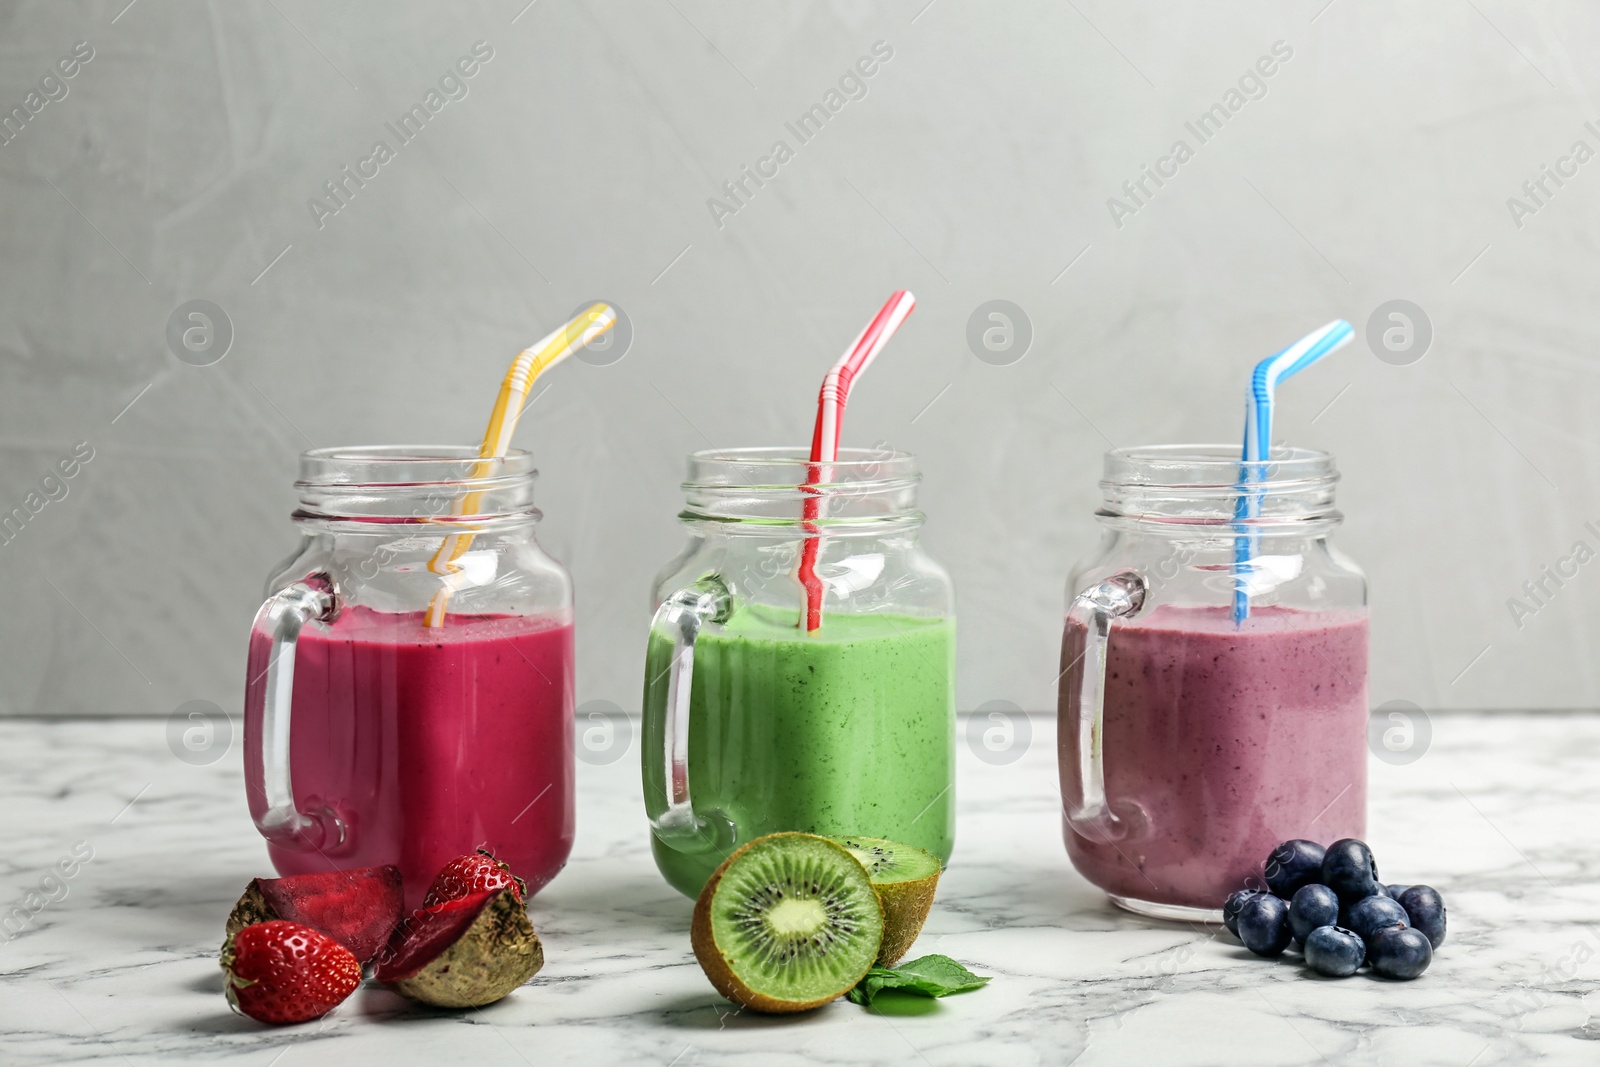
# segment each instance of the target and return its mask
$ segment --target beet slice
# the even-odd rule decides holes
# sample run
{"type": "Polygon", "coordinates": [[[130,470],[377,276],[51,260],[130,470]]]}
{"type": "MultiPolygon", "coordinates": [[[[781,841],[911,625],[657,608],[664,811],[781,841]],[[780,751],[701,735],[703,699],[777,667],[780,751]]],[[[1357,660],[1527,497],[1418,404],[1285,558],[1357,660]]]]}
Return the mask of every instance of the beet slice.
{"type": "Polygon", "coordinates": [[[342,943],[362,963],[371,960],[388,941],[403,913],[402,883],[399,868],[393,865],[295,875],[274,879],[255,878],[236,904],[226,923],[229,936],[253,923],[281,919],[303,924],[342,943]]]}
{"type": "Polygon", "coordinates": [[[479,1006],[497,1001],[530,979],[544,965],[542,946],[512,886],[475,893],[415,911],[395,929],[388,946],[378,957],[375,977],[407,997],[435,1006],[455,1008],[479,1006]]]}
{"type": "Polygon", "coordinates": [[[495,896],[505,890],[486,890],[415,911],[395,927],[385,949],[378,958],[375,976],[381,982],[392,982],[411,977],[440,955],[466,933],[495,896]]]}

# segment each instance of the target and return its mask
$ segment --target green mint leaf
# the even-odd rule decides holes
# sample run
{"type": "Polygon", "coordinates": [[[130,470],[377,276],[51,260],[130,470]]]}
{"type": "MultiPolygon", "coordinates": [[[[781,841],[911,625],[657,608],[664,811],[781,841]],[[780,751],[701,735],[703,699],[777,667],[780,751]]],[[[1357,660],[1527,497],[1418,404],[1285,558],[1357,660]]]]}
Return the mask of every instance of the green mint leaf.
{"type": "Polygon", "coordinates": [[[849,999],[856,1004],[869,1005],[877,994],[884,989],[898,989],[906,992],[929,997],[941,997],[980,988],[991,979],[986,976],[978,976],[948,956],[933,954],[889,968],[872,968],[857,986],[848,993],[849,999]]]}
{"type": "Polygon", "coordinates": [[[892,969],[896,974],[907,974],[943,986],[946,993],[955,993],[979,988],[990,981],[990,977],[977,975],[950,957],[939,954],[932,954],[899,965],[892,969]]]}

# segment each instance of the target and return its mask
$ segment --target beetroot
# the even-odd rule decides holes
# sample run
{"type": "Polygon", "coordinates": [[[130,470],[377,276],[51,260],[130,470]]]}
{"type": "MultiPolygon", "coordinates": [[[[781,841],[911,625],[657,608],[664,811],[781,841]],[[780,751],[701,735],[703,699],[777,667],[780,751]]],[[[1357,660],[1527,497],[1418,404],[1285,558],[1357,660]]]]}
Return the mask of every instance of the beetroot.
{"type": "Polygon", "coordinates": [[[281,919],[305,925],[341,943],[362,963],[372,959],[387,942],[403,911],[401,876],[397,866],[385,866],[287,876],[275,879],[254,879],[234,907],[227,921],[227,932],[230,937],[252,923],[281,919]]]}
{"type": "Polygon", "coordinates": [[[499,1000],[531,978],[543,965],[542,946],[513,886],[477,892],[415,911],[397,927],[377,962],[376,977],[407,997],[440,1007],[473,1007],[499,1000]]]}

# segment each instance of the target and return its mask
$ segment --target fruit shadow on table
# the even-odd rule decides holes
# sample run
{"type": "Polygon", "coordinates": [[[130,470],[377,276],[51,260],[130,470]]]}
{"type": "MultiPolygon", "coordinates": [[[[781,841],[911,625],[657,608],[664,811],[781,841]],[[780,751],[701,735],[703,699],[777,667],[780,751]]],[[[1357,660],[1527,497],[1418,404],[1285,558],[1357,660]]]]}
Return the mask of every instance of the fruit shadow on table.
{"type": "Polygon", "coordinates": [[[650,1013],[653,1021],[665,1027],[688,1031],[708,1031],[754,1029],[758,1030],[802,1026],[815,1021],[834,1011],[861,1011],[859,1007],[842,1000],[812,1011],[787,1014],[764,1014],[744,1009],[707,987],[704,992],[670,999],[650,1013]]]}

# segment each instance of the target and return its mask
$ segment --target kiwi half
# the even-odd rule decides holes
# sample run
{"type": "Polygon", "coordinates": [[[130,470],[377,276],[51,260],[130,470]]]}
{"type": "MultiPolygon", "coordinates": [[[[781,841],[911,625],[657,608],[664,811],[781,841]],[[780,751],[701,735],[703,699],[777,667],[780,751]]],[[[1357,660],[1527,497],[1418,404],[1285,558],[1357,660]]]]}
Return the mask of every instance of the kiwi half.
{"type": "Polygon", "coordinates": [[[878,838],[853,836],[831,838],[849,851],[865,869],[880,899],[884,914],[884,933],[876,964],[887,968],[903,957],[918,937],[932,906],[941,869],[938,858],[922,849],[878,838]]]}
{"type": "Polygon", "coordinates": [[[874,964],[884,931],[882,907],[863,866],[844,847],[817,835],[785,832],[758,838],[736,851],[711,876],[697,900],[691,930],[694,953],[714,987],[727,998],[754,1011],[788,1014],[821,1006],[851,990],[874,964]]]}

